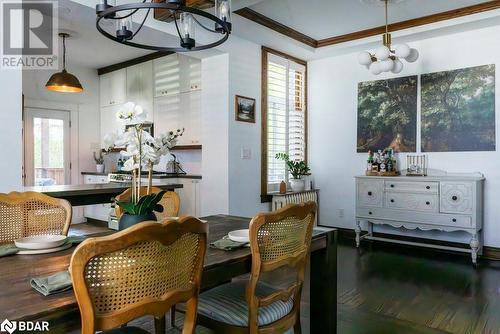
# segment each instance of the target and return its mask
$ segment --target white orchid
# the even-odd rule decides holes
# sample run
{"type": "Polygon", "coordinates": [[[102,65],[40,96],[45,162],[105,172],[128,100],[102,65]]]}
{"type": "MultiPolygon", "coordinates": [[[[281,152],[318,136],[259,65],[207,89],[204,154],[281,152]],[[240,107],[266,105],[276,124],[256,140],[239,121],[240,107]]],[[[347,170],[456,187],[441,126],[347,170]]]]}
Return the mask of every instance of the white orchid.
{"type": "Polygon", "coordinates": [[[117,113],[116,116],[118,120],[124,121],[128,124],[140,124],[144,122],[147,118],[147,114],[140,105],[136,105],[135,103],[131,102],[126,102],[120,109],[117,113]]]}
{"type": "MultiPolygon", "coordinates": [[[[119,134],[110,134],[105,137],[104,142],[108,149],[115,147],[123,147],[127,148],[119,153],[127,159],[124,164],[123,171],[137,171],[140,176],[143,167],[147,167],[149,174],[149,183],[148,190],[151,186],[151,175],[153,166],[159,163],[162,156],[168,154],[171,148],[177,144],[177,138],[183,135],[185,129],[173,131],[154,138],[149,132],[142,130],[147,116],[142,107],[132,102],[128,102],[117,112],[116,116],[118,120],[123,121],[130,125],[125,132],[119,134]]],[[[133,201],[137,202],[140,196],[141,176],[133,178],[133,201]]]]}

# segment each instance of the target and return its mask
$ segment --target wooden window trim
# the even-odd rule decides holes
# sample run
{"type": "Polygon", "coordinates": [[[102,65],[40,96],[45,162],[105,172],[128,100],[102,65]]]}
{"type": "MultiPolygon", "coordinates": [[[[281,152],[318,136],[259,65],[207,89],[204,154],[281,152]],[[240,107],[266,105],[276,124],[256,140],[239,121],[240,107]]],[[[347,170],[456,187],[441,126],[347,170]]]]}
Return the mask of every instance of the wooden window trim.
{"type": "Polygon", "coordinates": [[[306,164],[308,160],[308,71],[307,62],[303,60],[279,51],[263,46],[262,45],[261,56],[261,66],[262,70],[261,75],[261,203],[271,202],[272,196],[269,195],[267,191],[267,166],[268,162],[267,155],[267,145],[268,143],[267,138],[268,134],[267,127],[268,105],[267,89],[268,83],[267,73],[268,71],[268,54],[273,54],[297,63],[305,67],[304,100],[304,123],[305,149],[304,153],[306,164]]]}

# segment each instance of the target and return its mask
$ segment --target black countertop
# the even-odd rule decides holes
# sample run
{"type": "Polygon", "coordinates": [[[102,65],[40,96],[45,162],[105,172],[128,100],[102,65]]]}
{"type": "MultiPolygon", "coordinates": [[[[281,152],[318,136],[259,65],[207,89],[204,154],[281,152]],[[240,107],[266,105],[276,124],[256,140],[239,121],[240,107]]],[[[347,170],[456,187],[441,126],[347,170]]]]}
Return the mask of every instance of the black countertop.
{"type": "MultiPolygon", "coordinates": [[[[152,178],[155,179],[168,179],[177,178],[196,179],[202,179],[202,175],[192,174],[173,174],[161,173],[159,174],[153,174],[152,178]]],[[[83,172],[80,174],[85,175],[104,176],[108,176],[109,173],[87,172],[83,172]]],[[[143,177],[147,177],[147,175],[143,175],[143,177]]]]}

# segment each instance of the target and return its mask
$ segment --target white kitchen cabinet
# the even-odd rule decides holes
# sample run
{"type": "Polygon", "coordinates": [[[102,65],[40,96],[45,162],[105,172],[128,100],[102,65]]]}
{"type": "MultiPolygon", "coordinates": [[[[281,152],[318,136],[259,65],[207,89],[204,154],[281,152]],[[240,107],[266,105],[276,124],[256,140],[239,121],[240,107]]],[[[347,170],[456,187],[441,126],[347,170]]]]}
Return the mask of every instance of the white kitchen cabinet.
{"type": "Polygon", "coordinates": [[[102,107],[100,113],[101,140],[101,145],[104,149],[104,137],[109,134],[114,133],[120,133],[124,131],[124,124],[116,119],[116,114],[121,107],[121,105],[102,107]]]}
{"type": "Polygon", "coordinates": [[[180,71],[180,89],[181,93],[193,91],[201,89],[201,60],[188,56],[180,55],[179,59],[180,71]]]}
{"type": "Polygon", "coordinates": [[[184,93],[155,98],[155,113],[154,117],[155,121],[155,134],[164,133],[178,129],[185,129],[184,135],[178,139],[178,145],[193,145],[200,144],[201,128],[201,91],[197,90],[188,93],[184,93]]]}
{"type": "Polygon", "coordinates": [[[155,122],[154,124],[155,128],[154,130],[156,134],[166,133],[170,131],[174,131],[177,129],[182,128],[181,111],[181,94],[176,94],[174,95],[166,96],[155,98],[154,105],[155,114],[154,115],[155,122]]]}
{"type": "Polygon", "coordinates": [[[201,180],[197,179],[180,178],[176,180],[176,181],[184,186],[180,189],[176,189],[176,191],[179,195],[181,204],[179,214],[180,216],[187,215],[198,217],[200,216],[200,184],[201,180]]]}
{"type": "Polygon", "coordinates": [[[127,74],[125,69],[119,70],[104,74],[100,76],[100,106],[103,107],[117,105],[121,104],[126,102],[127,96],[127,74]]]}
{"type": "Polygon", "coordinates": [[[126,70],[127,102],[133,102],[136,104],[141,106],[147,114],[147,121],[152,122],[154,121],[153,102],[153,64],[152,60],[147,62],[141,63],[127,68],[126,70]]]}
{"type": "Polygon", "coordinates": [[[179,54],[173,54],[164,57],[158,58],[153,61],[154,74],[153,78],[154,86],[154,97],[160,97],[170,95],[175,95],[180,93],[180,83],[181,81],[180,77],[181,73],[179,54]]]}
{"type": "MultiPolygon", "coordinates": [[[[84,207],[84,217],[96,220],[104,221],[108,222],[111,209],[111,203],[104,203],[106,204],[89,205],[84,207]]],[[[107,175],[84,175],[84,184],[104,184],[108,183],[108,179],[107,175]]]]}

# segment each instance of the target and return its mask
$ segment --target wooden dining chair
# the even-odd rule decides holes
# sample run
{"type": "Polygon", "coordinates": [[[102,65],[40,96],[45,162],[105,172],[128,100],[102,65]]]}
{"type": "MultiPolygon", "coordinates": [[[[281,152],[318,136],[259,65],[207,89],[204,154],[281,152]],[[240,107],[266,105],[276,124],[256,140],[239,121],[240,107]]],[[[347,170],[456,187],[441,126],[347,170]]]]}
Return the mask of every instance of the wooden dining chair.
{"type": "MultiPolygon", "coordinates": [[[[179,215],[180,205],[180,198],[178,194],[172,191],[168,191],[163,195],[162,199],[159,203],[164,207],[164,211],[161,213],[155,212],[156,215],[159,221],[172,217],[176,217],[179,215]]],[[[131,197],[131,189],[128,189],[122,193],[115,198],[116,201],[129,201],[131,197]]],[[[115,205],[115,213],[117,218],[120,218],[123,213],[123,209],[117,205],[115,205]]],[[[151,187],[151,193],[158,193],[163,190],[157,187],[151,187]]],[[[147,193],[147,187],[141,187],[141,196],[146,195],[147,193]]]]}
{"type": "Polygon", "coordinates": [[[82,334],[94,334],[96,330],[109,334],[129,333],[140,334],[149,332],[133,327],[119,327],[134,319],[151,314],[155,319],[155,330],[157,334],[165,332],[165,313],[176,303],[186,302],[186,314],[182,334],[194,333],[196,325],[198,297],[205,253],[208,225],[192,217],[184,217],[177,221],[167,221],[161,224],[154,222],[145,222],[109,236],[87,239],[75,249],[71,259],[70,269],[74,290],[81,314],[82,334]]]}
{"type": "Polygon", "coordinates": [[[6,194],[0,193],[0,244],[10,243],[17,239],[28,236],[54,234],[61,235],[67,235],[72,217],[72,208],[68,201],[61,199],[56,199],[41,193],[33,192],[13,192],[6,194]]]}
{"type": "Polygon", "coordinates": [[[217,334],[230,333],[283,333],[293,327],[295,334],[301,333],[300,314],[301,293],[305,274],[307,260],[310,250],[312,231],[316,213],[316,204],[312,202],[302,204],[290,205],[278,211],[259,214],[253,218],[250,224],[250,244],[252,256],[252,265],[250,278],[248,282],[236,281],[217,287],[201,294],[199,299],[198,314],[199,323],[205,327],[212,328],[217,334]],[[291,268],[294,273],[292,283],[285,288],[276,288],[259,280],[263,274],[272,272],[286,267],[291,268]]]}

